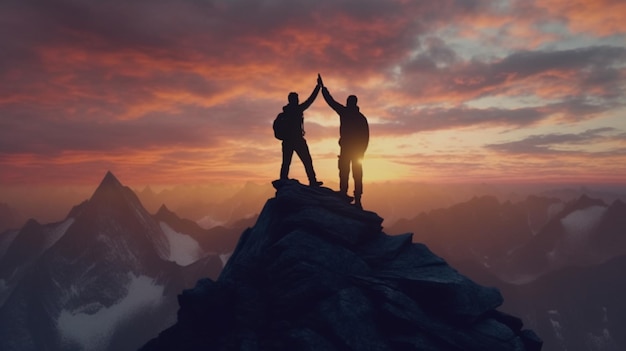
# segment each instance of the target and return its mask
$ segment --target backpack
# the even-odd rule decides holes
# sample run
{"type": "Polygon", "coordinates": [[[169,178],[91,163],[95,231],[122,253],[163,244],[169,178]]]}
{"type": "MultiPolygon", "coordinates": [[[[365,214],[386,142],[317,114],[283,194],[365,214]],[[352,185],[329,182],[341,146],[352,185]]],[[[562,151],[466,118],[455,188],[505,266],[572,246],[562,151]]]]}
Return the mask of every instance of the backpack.
{"type": "Polygon", "coordinates": [[[289,130],[289,122],[286,113],[282,112],[278,114],[273,123],[273,127],[275,139],[284,140],[288,138],[289,130]]]}

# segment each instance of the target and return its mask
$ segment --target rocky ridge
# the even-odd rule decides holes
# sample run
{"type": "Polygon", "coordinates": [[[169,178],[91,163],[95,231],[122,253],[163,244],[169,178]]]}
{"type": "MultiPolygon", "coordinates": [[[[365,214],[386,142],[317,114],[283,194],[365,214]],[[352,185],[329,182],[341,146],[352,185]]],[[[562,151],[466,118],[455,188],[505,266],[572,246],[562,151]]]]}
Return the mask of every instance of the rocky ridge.
{"type": "Polygon", "coordinates": [[[542,342],[533,331],[524,329],[520,319],[497,310],[504,300],[497,289],[479,285],[462,275],[422,244],[412,242],[412,234],[390,236],[382,232],[382,219],[376,213],[360,210],[344,202],[331,189],[306,187],[293,180],[285,182],[275,182],[276,196],[268,200],[255,225],[243,233],[235,251],[217,280],[201,279],[193,289],[183,291],[179,298],[178,322],[143,347],[143,351],[224,349],[231,350],[540,350],[542,342]]]}

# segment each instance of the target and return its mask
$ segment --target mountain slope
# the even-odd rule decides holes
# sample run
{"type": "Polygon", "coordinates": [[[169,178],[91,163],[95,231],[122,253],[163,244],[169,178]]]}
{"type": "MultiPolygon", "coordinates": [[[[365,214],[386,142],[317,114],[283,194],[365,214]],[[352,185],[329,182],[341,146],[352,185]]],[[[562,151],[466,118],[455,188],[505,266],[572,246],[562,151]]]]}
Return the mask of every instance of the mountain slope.
{"type": "Polygon", "coordinates": [[[489,265],[495,265],[512,249],[526,244],[550,219],[551,209],[559,205],[559,200],[550,198],[530,197],[522,202],[514,204],[509,202],[501,203],[493,196],[481,196],[450,207],[421,213],[410,220],[401,220],[389,229],[390,233],[414,232],[416,240],[427,244],[448,260],[455,261],[474,259],[489,265]]]}
{"type": "Polygon", "coordinates": [[[571,267],[547,274],[530,283],[519,286],[503,284],[502,289],[507,299],[504,308],[508,311],[521,315],[541,335],[545,342],[545,349],[552,351],[617,351],[626,349],[626,335],[623,330],[626,325],[626,282],[623,278],[623,273],[626,269],[626,256],[619,256],[601,264],[585,267],[571,267]]]}
{"type": "Polygon", "coordinates": [[[541,275],[567,267],[597,265],[614,257],[626,254],[626,211],[626,205],[617,199],[609,207],[601,200],[584,195],[575,200],[565,203],[563,209],[553,216],[533,238],[525,245],[512,253],[504,265],[500,268],[510,281],[522,282],[531,280],[541,275]]]}
{"type": "Polygon", "coordinates": [[[62,228],[53,231],[32,221],[22,229],[2,259],[20,268],[21,275],[13,286],[0,292],[8,295],[0,310],[0,350],[134,350],[157,332],[174,321],[176,308],[175,294],[203,276],[216,276],[222,267],[220,257],[202,252],[186,255],[195,259],[182,265],[175,260],[185,253],[172,251],[176,246],[154,218],[144,208],[133,191],[124,186],[109,171],[88,201],[72,209],[62,228]]]}
{"type": "Polygon", "coordinates": [[[24,224],[24,219],[22,215],[15,209],[5,203],[0,202],[0,235],[4,231],[9,229],[13,229],[19,227],[23,222],[24,224]]]}
{"type": "Polygon", "coordinates": [[[494,197],[477,197],[450,207],[421,213],[409,220],[401,220],[388,229],[390,233],[415,232],[414,239],[426,244],[447,260],[456,264],[472,261],[484,266],[501,279],[509,282],[522,283],[528,282],[544,274],[570,266],[599,264],[613,257],[626,254],[626,205],[618,199],[608,206],[601,200],[583,195],[576,199],[566,202],[553,198],[531,196],[518,203],[500,202],[494,197]]]}
{"type": "Polygon", "coordinates": [[[175,213],[171,211],[163,204],[154,216],[161,226],[166,225],[172,230],[176,232],[184,233],[194,240],[200,246],[202,250],[208,252],[231,253],[234,249],[241,233],[252,224],[250,220],[243,220],[233,223],[229,227],[217,226],[207,230],[203,228],[195,222],[188,219],[181,218],[175,213]]]}
{"type": "Polygon", "coordinates": [[[274,183],[277,190],[276,197],[268,200],[254,227],[243,233],[235,251],[217,280],[204,279],[199,281],[194,289],[184,291],[179,297],[178,322],[143,347],[143,351],[224,349],[229,350],[437,350],[540,350],[541,342],[532,331],[523,330],[520,319],[496,311],[503,300],[498,290],[478,285],[460,274],[422,244],[413,244],[411,235],[389,236],[381,231],[382,219],[372,212],[363,211],[345,203],[331,189],[306,187],[295,181],[274,183]]]}
{"type": "Polygon", "coordinates": [[[2,307],[10,295],[25,275],[27,275],[37,260],[64,235],[68,228],[74,222],[74,218],[68,218],[62,222],[43,225],[32,219],[28,221],[19,231],[15,231],[11,240],[7,244],[4,255],[0,255],[0,307],[2,307]]]}

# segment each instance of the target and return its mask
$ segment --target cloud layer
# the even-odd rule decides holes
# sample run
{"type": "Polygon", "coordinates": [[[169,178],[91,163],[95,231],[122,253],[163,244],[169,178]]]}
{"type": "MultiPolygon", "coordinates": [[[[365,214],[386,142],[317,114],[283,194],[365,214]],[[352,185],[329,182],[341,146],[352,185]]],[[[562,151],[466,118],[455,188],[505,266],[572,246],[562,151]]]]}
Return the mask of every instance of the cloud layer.
{"type": "MultiPolygon", "coordinates": [[[[85,175],[113,169],[134,183],[162,183],[273,179],[279,166],[279,144],[273,139],[270,124],[292,90],[308,97],[319,71],[338,101],[345,101],[346,95],[357,94],[362,111],[369,117],[373,136],[369,158],[392,161],[401,171],[386,178],[420,177],[429,181],[482,164],[474,179],[524,178],[524,174],[504,160],[525,155],[529,180],[542,180],[534,175],[548,173],[568,179],[610,181],[626,173],[610,164],[624,164],[626,65],[626,25],[619,14],[626,12],[626,4],[618,0],[591,1],[447,0],[434,2],[412,1],[336,0],[309,1],[205,0],[163,1],[7,0],[0,3],[0,80],[0,181],[6,183],[85,182],[85,175]],[[411,157],[434,160],[446,156],[447,167],[425,166],[411,157]],[[580,164],[593,164],[594,172],[580,171],[580,164]],[[452,141],[443,137],[456,133],[464,138],[452,141]]],[[[333,165],[338,130],[336,117],[320,97],[307,113],[305,129],[314,156],[333,165]]],[[[328,175],[335,174],[334,166],[328,166],[328,175]]]]}

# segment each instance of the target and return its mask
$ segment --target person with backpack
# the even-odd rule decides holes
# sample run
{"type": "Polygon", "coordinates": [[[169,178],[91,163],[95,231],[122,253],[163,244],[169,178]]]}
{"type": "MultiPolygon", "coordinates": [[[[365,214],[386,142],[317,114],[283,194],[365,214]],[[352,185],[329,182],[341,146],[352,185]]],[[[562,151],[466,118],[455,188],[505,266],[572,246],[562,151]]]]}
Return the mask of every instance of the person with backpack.
{"type": "Polygon", "coordinates": [[[322,86],[322,94],[327,104],[340,116],[340,140],[339,138],[340,152],[338,162],[340,185],[339,193],[350,202],[355,201],[355,206],[362,209],[361,198],[363,190],[363,185],[362,180],[363,176],[362,161],[369,142],[369,127],[366,117],[361,113],[357,104],[358,98],[354,95],[348,96],[345,106],[335,101],[319,76],[318,84],[322,86]],[[350,168],[352,168],[354,183],[354,199],[347,194],[350,168]]]}
{"type": "Polygon", "coordinates": [[[289,93],[288,98],[288,104],[283,107],[283,112],[278,115],[273,125],[275,137],[282,140],[282,162],[280,172],[280,180],[287,180],[291,162],[294,151],[300,158],[304,166],[309,181],[309,185],[314,186],[319,186],[324,183],[317,180],[308,146],[304,138],[305,132],[303,126],[303,113],[315,100],[321,87],[321,80],[318,75],[318,83],[307,100],[300,104],[298,94],[294,92],[289,93]]]}

